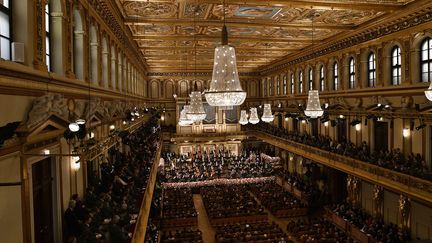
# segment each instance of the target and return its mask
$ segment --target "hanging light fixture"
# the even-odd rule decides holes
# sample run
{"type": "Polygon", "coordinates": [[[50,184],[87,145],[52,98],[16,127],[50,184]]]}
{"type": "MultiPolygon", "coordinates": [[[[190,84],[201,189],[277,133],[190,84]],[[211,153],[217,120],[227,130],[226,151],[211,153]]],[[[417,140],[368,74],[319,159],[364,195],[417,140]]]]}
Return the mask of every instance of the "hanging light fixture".
{"type": "MultiPolygon", "coordinates": [[[[315,118],[320,117],[322,116],[324,112],[321,107],[320,105],[319,96],[318,90],[309,90],[306,110],[304,111],[305,115],[311,118],[315,118]]],[[[312,16],[312,47],[314,44],[314,25],[313,27],[314,16],[312,16]]]]}
{"type": "Polygon", "coordinates": [[[241,110],[241,114],[239,122],[241,125],[245,125],[249,123],[248,121],[247,114],[246,110],[241,110]]]}
{"type": "Polygon", "coordinates": [[[190,125],[194,122],[193,121],[187,118],[187,112],[190,107],[189,105],[185,105],[181,111],[180,114],[179,122],[177,123],[181,126],[185,126],[190,125]]]}
{"type": "Polygon", "coordinates": [[[311,118],[316,118],[322,116],[324,112],[321,107],[320,104],[318,91],[316,90],[310,90],[308,94],[308,98],[306,110],[304,111],[305,115],[311,118]]]}
{"type": "Polygon", "coordinates": [[[223,18],[224,24],[222,30],[222,45],[218,46],[215,48],[213,72],[209,90],[205,92],[205,97],[210,106],[217,106],[223,109],[229,109],[233,106],[238,106],[242,104],[246,98],[246,92],[242,88],[239,79],[237,68],[235,51],[234,47],[228,45],[228,32],[225,23],[225,1],[223,4],[223,18]]]}
{"type": "Polygon", "coordinates": [[[250,109],[250,115],[249,122],[252,124],[256,124],[260,122],[258,121],[260,121],[258,117],[257,108],[255,107],[251,108],[250,109]]]}
{"type": "Polygon", "coordinates": [[[429,87],[426,91],[424,91],[426,98],[430,101],[432,101],[432,81],[429,87]]]}
{"type": "Polygon", "coordinates": [[[201,96],[201,92],[197,91],[196,90],[196,82],[195,84],[195,91],[191,92],[190,97],[190,108],[186,113],[188,119],[193,121],[194,122],[198,123],[205,119],[206,118],[206,114],[204,109],[202,100],[201,96]]]}
{"type": "Polygon", "coordinates": [[[271,105],[269,104],[264,104],[264,109],[263,114],[261,118],[261,120],[268,123],[273,121],[274,119],[274,117],[271,110],[271,105]]]}

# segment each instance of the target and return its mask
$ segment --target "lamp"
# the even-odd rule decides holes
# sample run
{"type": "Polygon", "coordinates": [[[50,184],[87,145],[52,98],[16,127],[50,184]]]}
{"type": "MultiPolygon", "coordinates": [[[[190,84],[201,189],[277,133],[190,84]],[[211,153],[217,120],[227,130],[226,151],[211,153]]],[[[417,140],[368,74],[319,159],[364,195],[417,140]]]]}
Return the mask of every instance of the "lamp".
{"type": "Polygon", "coordinates": [[[260,120],[259,120],[257,112],[257,108],[255,107],[251,108],[250,109],[250,116],[249,121],[251,124],[255,124],[259,123],[260,120]]]}
{"type": "Polygon", "coordinates": [[[190,97],[190,101],[191,101],[190,105],[190,109],[186,111],[186,114],[188,119],[193,121],[194,122],[200,122],[206,118],[206,114],[203,105],[201,96],[201,92],[197,91],[197,86],[195,82],[195,91],[191,92],[190,97]]]}
{"type": "Polygon", "coordinates": [[[241,113],[239,122],[241,125],[245,125],[249,123],[248,121],[247,114],[246,110],[241,110],[241,113]]]}
{"type": "Polygon", "coordinates": [[[410,129],[408,128],[404,128],[403,131],[403,137],[407,138],[408,137],[410,136],[410,129]]]}
{"type": "Polygon", "coordinates": [[[72,156],[71,159],[71,166],[74,171],[78,171],[80,168],[80,158],[77,156],[72,156]]]}
{"type": "Polygon", "coordinates": [[[426,98],[430,101],[432,101],[432,81],[429,87],[426,91],[424,91],[426,98]]]}
{"type": "Polygon", "coordinates": [[[322,116],[324,112],[321,107],[320,104],[319,98],[319,94],[317,90],[310,90],[308,94],[308,100],[306,110],[304,111],[305,115],[311,118],[316,118],[322,116]]]}
{"type": "Polygon", "coordinates": [[[189,110],[189,105],[185,105],[180,113],[180,116],[178,124],[181,126],[185,126],[190,125],[194,122],[193,121],[187,118],[187,113],[186,115],[188,108],[189,110]]]}
{"type": "Polygon", "coordinates": [[[80,128],[78,124],[75,122],[71,123],[70,123],[68,127],[70,131],[74,132],[78,132],[80,128]]]}
{"type": "Polygon", "coordinates": [[[205,97],[210,106],[217,106],[223,109],[228,109],[234,106],[238,106],[242,104],[246,97],[246,92],[242,88],[239,79],[236,62],[235,49],[231,46],[228,45],[228,32],[225,23],[225,2],[223,5],[223,15],[224,24],[222,30],[222,45],[218,46],[215,48],[213,72],[209,90],[205,92],[205,97]]]}
{"type": "Polygon", "coordinates": [[[269,104],[264,104],[264,108],[263,115],[262,114],[261,120],[268,123],[273,121],[274,119],[274,117],[271,111],[271,105],[269,104]]]}

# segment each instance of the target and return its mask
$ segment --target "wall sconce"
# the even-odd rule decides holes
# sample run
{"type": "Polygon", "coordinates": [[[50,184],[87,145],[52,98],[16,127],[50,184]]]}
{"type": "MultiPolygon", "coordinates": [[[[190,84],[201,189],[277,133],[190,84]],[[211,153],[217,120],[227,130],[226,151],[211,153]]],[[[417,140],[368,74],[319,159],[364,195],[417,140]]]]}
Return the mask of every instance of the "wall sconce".
{"type": "Polygon", "coordinates": [[[128,123],[125,121],[123,121],[122,124],[125,125],[128,123]]]}
{"type": "Polygon", "coordinates": [[[161,121],[164,121],[165,120],[165,116],[163,114],[161,117],[161,121]]]}
{"type": "Polygon", "coordinates": [[[44,151],[43,149],[43,154],[45,155],[49,155],[50,154],[50,150],[49,149],[45,149],[44,151]]]}
{"type": "Polygon", "coordinates": [[[360,131],[361,129],[361,123],[355,125],[355,129],[356,131],[360,131]]]}
{"type": "Polygon", "coordinates": [[[109,126],[109,129],[110,131],[115,129],[115,125],[113,124],[109,126]]]}
{"type": "Polygon", "coordinates": [[[285,117],[285,121],[288,121],[290,119],[287,117],[285,117]]]}
{"type": "Polygon", "coordinates": [[[306,120],[302,120],[301,123],[304,124],[306,123],[306,120]]]}
{"type": "Polygon", "coordinates": [[[95,136],[94,132],[90,132],[89,135],[90,140],[91,139],[95,137],[95,136]]]}
{"type": "Polygon", "coordinates": [[[340,120],[341,119],[344,119],[345,118],[344,115],[339,115],[340,120]]]}
{"type": "Polygon", "coordinates": [[[410,129],[408,128],[404,128],[403,131],[403,137],[407,138],[408,137],[410,136],[410,129]]]}
{"type": "Polygon", "coordinates": [[[80,163],[79,158],[80,160],[79,156],[72,156],[71,159],[71,166],[72,170],[77,171],[80,169],[80,163]]]}
{"type": "Polygon", "coordinates": [[[324,121],[324,126],[327,127],[328,127],[329,122],[327,120],[325,123],[324,121]]]}

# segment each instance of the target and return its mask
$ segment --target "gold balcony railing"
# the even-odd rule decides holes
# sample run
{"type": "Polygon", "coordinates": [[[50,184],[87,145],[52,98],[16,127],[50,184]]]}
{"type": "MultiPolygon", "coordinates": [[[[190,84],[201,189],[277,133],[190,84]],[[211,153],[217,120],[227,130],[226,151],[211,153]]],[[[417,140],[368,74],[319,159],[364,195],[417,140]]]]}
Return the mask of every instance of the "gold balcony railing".
{"type": "Polygon", "coordinates": [[[159,164],[161,154],[162,144],[162,140],[159,140],[158,147],[152,165],[149,177],[144,194],[141,205],[140,210],[135,227],[133,236],[130,243],[140,243],[144,242],[145,238],[148,221],[154,190],[156,182],[157,172],[159,164]]]}
{"type": "Polygon", "coordinates": [[[358,177],[366,181],[383,186],[386,188],[399,193],[404,194],[430,205],[432,205],[432,182],[375,165],[341,155],[314,147],[282,138],[259,131],[252,131],[250,130],[246,132],[248,136],[252,136],[278,147],[311,160],[358,177]]]}

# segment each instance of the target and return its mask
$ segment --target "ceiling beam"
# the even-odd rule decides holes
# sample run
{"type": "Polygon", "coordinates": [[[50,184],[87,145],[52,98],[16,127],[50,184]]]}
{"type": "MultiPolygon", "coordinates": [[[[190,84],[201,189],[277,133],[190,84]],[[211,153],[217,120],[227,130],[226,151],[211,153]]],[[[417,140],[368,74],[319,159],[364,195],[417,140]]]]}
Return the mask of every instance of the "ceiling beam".
{"type": "MultiPolygon", "coordinates": [[[[231,35],[230,37],[229,35],[229,40],[263,41],[282,42],[302,43],[306,43],[308,44],[312,42],[311,38],[303,39],[297,38],[299,39],[276,38],[267,37],[247,36],[235,36],[231,35]]],[[[181,41],[185,40],[188,41],[192,41],[194,40],[193,36],[178,35],[174,35],[164,36],[160,35],[162,36],[135,36],[132,38],[136,41],[145,40],[164,40],[181,41]]],[[[213,36],[199,35],[196,37],[196,41],[204,41],[202,40],[209,41],[220,40],[222,36],[213,36]]],[[[317,37],[315,40],[319,40],[317,37]]]]}
{"type": "MultiPolygon", "coordinates": [[[[254,27],[277,28],[310,29],[312,28],[311,24],[307,23],[285,23],[275,22],[273,19],[269,20],[262,20],[240,19],[233,20],[231,19],[227,19],[226,24],[228,28],[233,27],[254,27]]],[[[175,25],[190,26],[194,24],[194,19],[182,19],[146,18],[125,18],[125,24],[131,26],[154,24],[170,25],[171,26],[175,25]]],[[[343,30],[350,30],[354,29],[354,25],[348,24],[343,25],[339,24],[324,24],[318,23],[314,25],[314,29],[320,29],[343,30]]],[[[196,22],[197,26],[204,25],[202,26],[222,27],[223,23],[219,20],[199,20],[196,22]]]]}
{"type": "MultiPolygon", "coordinates": [[[[279,48],[275,49],[269,48],[264,48],[244,47],[235,47],[237,55],[239,51],[258,51],[279,52],[284,52],[297,51],[300,49],[296,48],[279,48]]],[[[194,50],[194,47],[188,47],[180,46],[182,47],[174,46],[140,46],[138,47],[142,50],[181,50],[179,51],[186,50],[194,50]]],[[[214,51],[214,48],[210,47],[197,47],[196,50],[199,51],[205,50],[206,51],[214,51]]]]}

